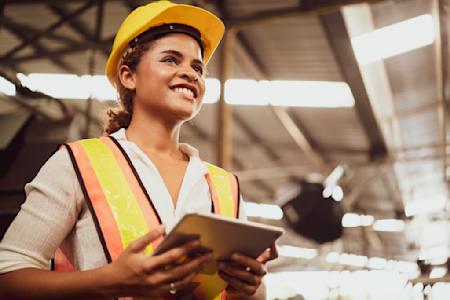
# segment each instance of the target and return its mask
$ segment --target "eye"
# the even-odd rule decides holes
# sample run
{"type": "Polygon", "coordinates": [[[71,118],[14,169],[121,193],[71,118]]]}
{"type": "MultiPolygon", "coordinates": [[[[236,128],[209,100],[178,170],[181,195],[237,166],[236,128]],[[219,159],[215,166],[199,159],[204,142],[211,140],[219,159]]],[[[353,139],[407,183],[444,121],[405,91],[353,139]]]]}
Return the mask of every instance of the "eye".
{"type": "Polygon", "coordinates": [[[203,75],[204,71],[204,70],[203,66],[199,65],[193,65],[193,67],[191,67],[195,70],[194,71],[201,75],[203,75]]]}
{"type": "Polygon", "coordinates": [[[168,56],[164,57],[162,60],[161,58],[161,62],[165,62],[171,64],[177,64],[178,61],[176,57],[172,56],[168,56]]]}

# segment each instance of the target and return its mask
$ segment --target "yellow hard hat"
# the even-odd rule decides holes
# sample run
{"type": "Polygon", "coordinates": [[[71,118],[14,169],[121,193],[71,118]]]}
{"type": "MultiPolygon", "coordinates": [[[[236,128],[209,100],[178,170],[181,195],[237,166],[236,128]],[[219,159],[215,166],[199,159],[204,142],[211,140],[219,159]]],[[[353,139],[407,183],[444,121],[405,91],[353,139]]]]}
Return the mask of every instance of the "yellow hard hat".
{"type": "Polygon", "coordinates": [[[181,24],[193,27],[199,31],[201,35],[201,40],[204,47],[204,51],[203,58],[206,65],[220,42],[225,30],[223,22],[216,16],[210,12],[195,6],[180,4],[176,4],[169,1],[157,1],[137,8],[128,15],[121,25],[116,35],[111,52],[106,64],[106,74],[109,81],[115,86],[117,74],[118,65],[122,54],[130,42],[144,32],[151,28],[166,24],[181,24]]]}

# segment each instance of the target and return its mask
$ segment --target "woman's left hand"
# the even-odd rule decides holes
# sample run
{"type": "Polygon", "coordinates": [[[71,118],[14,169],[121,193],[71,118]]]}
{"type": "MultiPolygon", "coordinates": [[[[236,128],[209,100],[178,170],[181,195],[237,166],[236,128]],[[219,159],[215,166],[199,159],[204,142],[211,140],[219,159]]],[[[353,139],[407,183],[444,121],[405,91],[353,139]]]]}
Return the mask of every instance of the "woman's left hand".
{"type": "Polygon", "coordinates": [[[234,296],[238,298],[242,298],[253,296],[257,291],[261,284],[263,276],[267,273],[265,263],[278,257],[278,254],[274,245],[265,251],[256,259],[240,254],[234,254],[231,256],[231,260],[218,262],[219,276],[228,283],[227,292],[230,296],[234,296]]]}

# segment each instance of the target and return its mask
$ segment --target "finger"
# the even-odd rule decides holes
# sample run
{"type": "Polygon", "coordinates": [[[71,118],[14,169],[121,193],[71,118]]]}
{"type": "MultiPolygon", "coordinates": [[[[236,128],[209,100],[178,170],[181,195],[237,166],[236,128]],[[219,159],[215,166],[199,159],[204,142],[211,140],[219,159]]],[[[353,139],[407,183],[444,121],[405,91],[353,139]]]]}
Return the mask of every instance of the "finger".
{"type": "Polygon", "coordinates": [[[270,260],[270,258],[271,254],[272,256],[271,251],[269,248],[267,249],[259,256],[258,255],[257,261],[262,262],[260,263],[265,263],[270,260]]]}
{"type": "Polygon", "coordinates": [[[138,252],[142,251],[152,242],[157,239],[164,234],[165,230],[165,226],[161,224],[161,226],[149,232],[143,236],[135,240],[129,244],[128,249],[133,252],[138,252]]]}
{"type": "MultiPolygon", "coordinates": [[[[205,254],[206,257],[199,257],[193,262],[188,265],[186,264],[182,266],[173,269],[165,270],[161,268],[147,272],[147,275],[145,281],[152,290],[156,289],[161,290],[162,285],[168,285],[171,283],[182,280],[185,277],[194,276],[202,269],[207,265],[206,261],[212,259],[212,254],[205,254]]],[[[147,257],[150,259],[155,259],[157,256],[153,257],[147,257]]],[[[166,292],[166,290],[163,291],[166,292]]]]}
{"type": "Polygon", "coordinates": [[[259,286],[251,285],[248,284],[223,272],[219,272],[219,276],[224,280],[231,286],[238,291],[245,294],[245,295],[250,296],[254,294],[259,286]]]}
{"type": "Polygon", "coordinates": [[[171,266],[182,263],[183,259],[188,256],[191,252],[195,252],[195,250],[201,247],[200,240],[194,240],[179,246],[181,247],[174,248],[166,252],[151,257],[148,262],[144,267],[147,271],[151,271],[155,269],[166,269],[167,265],[171,266]]]}
{"type": "Polygon", "coordinates": [[[160,290],[164,290],[165,294],[169,294],[170,292],[171,291],[175,290],[177,294],[185,294],[189,293],[194,289],[197,287],[198,283],[193,285],[192,281],[196,274],[191,274],[189,275],[176,281],[174,281],[162,284],[160,290]]]}
{"type": "Polygon", "coordinates": [[[266,263],[277,258],[278,258],[278,253],[276,247],[272,246],[271,248],[267,248],[257,259],[257,261],[258,261],[265,264],[266,263]]]}
{"type": "Polygon", "coordinates": [[[261,281],[261,277],[245,270],[240,267],[236,267],[231,264],[228,264],[222,262],[218,264],[219,268],[220,271],[232,277],[237,278],[251,285],[259,286],[257,285],[259,285],[261,281]]]}
{"type": "Polygon", "coordinates": [[[254,273],[254,274],[262,276],[266,274],[265,268],[263,264],[255,259],[254,259],[250,257],[239,254],[234,254],[231,256],[231,260],[236,263],[242,266],[243,269],[246,269],[250,268],[249,272],[250,271],[254,273]]]}
{"type": "Polygon", "coordinates": [[[193,274],[195,275],[206,267],[209,262],[213,259],[213,254],[209,253],[190,260],[183,264],[175,267],[171,269],[163,271],[161,275],[161,280],[164,282],[172,282],[193,274]]]}

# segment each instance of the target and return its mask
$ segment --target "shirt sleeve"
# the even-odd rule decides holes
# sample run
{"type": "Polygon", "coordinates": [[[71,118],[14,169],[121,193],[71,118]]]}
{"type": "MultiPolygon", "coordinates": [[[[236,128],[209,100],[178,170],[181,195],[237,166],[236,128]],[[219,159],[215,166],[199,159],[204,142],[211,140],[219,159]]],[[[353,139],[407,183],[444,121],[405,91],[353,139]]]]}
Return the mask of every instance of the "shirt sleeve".
{"type": "Polygon", "coordinates": [[[82,198],[81,190],[67,150],[63,148],[55,153],[43,166],[33,180],[25,186],[26,199],[14,221],[12,222],[0,244],[0,274],[28,267],[43,269],[49,269],[49,263],[55,251],[65,239],[72,229],[77,219],[81,208],[82,198]]]}

